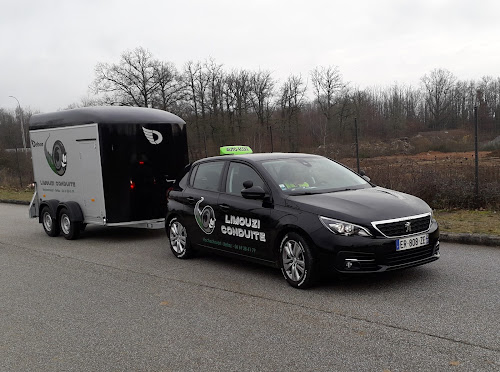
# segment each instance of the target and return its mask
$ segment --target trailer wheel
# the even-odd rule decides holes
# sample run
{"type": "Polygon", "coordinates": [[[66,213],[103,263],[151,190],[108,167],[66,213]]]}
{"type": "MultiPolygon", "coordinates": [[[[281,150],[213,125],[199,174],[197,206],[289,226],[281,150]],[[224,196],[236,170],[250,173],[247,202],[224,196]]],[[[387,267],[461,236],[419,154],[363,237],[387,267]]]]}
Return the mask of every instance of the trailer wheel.
{"type": "Polygon", "coordinates": [[[62,208],[59,214],[59,219],[61,232],[65,238],[69,240],[73,240],[78,238],[81,230],[81,223],[72,221],[72,217],[68,209],[62,208]]]}
{"type": "Polygon", "coordinates": [[[170,246],[173,253],[177,258],[190,258],[193,254],[193,250],[188,239],[186,227],[183,224],[177,217],[173,217],[170,221],[168,225],[167,230],[170,246]]]}
{"type": "Polygon", "coordinates": [[[55,237],[59,235],[59,226],[58,221],[52,218],[49,207],[46,206],[42,208],[41,215],[41,219],[43,228],[47,235],[51,237],[55,237]]]}

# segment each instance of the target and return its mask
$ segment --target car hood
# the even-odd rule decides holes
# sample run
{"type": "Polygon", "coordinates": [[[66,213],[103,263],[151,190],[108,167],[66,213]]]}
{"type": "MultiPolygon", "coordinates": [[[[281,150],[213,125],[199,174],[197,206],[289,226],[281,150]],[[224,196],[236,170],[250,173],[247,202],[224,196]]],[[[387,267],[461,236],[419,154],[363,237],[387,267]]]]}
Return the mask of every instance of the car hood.
{"type": "Polygon", "coordinates": [[[414,196],[392,190],[379,187],[371,188],[317,194],[289,196],[286,203],[295,204],[298,209],[327,217],[340,219],[349,222],[370,226],[372,221],[378,221],[422,214],[431,212],[430,207],[422,200],[414,196]]]}

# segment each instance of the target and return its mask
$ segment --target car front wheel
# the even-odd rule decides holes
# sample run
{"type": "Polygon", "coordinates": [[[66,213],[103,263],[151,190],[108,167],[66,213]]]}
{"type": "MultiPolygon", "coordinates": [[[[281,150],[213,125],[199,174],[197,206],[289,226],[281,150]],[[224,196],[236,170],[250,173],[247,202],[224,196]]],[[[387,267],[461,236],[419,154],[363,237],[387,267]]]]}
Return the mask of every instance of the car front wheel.
{"type": "Polygon", "coordinates": [[[305,239],[297,233],[289,232],[283,239],[280,245],[280,263],[282,274],[290,285],[296,288],[307,288],[314,284],[316,273],[315,262],[309,246],[305,239]]]}

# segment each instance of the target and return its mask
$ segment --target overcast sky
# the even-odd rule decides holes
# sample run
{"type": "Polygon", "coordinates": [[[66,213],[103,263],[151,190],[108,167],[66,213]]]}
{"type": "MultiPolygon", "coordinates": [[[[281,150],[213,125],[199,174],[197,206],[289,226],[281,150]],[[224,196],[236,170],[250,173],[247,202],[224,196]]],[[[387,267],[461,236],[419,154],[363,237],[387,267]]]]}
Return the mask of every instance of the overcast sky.
{"type": "Polygon", "coordinates": [[[94,79],[94,67],[99,62],[117,63],[122,53],[140,46],[149,50],[155,58],[173,62],[179,70],[188,60],[201,61],[211,57],[228,69],[236,68],[271,70],[275,78],[282,81],[291,74],[300,74],[309,79],[309,71],[318,66],[337,65],[345,80],[358,87],[385,86],[397,83],[417,86],[421,77],[435,68],[446,68],[461,80],[478,79],[486,75],[500,77],[500,0],[466,0],[359,0],[355,1],[235,0],[150,0],[146,1],[114,0],[2,0],[0,7],[0,108],[12,110],[18,105],[9,95],[17,97],[22,107],[45,112],[61,109],[89,95],[88,87],[94,79]]]}

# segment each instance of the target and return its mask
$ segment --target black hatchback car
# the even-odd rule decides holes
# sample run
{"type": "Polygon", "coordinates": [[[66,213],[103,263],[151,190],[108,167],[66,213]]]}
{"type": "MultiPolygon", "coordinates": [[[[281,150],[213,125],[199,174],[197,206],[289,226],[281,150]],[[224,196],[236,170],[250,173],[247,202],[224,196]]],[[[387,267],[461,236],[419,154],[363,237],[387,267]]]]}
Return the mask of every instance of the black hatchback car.
{"type": "Polygon", "coordinates": [[[290,286],[304,289],[313,283],[321,269],[333,270],[343,273],[372,273],[417,266],[439,259],[439,229],[430,207],[418,197],[375,186],[366,176],[361,176],[341,164],[321,156],[295,153],[257,153],[252,154],[220,156],[202,159],[193,163],[169,192],[166,228],[173,254],[179,258],[188,258],[198,249],[204,249],[279,267],[290,286]]]}

